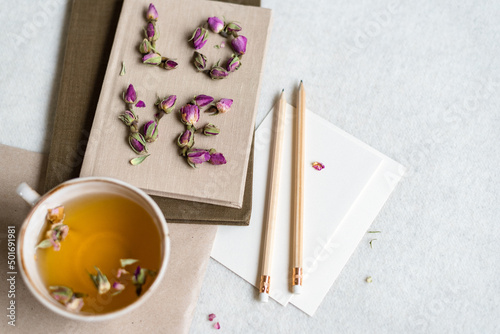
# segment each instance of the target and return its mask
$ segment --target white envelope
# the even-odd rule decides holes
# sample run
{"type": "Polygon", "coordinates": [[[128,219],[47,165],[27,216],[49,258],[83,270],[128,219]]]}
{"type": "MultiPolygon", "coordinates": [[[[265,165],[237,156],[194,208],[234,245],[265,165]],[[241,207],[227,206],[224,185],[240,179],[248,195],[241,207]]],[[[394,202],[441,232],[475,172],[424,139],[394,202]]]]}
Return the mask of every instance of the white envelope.
{"type": "MultiPolygon", "coordinates": [[[[294,107],[287,105],[282,167],[280,181],[279,196],[270,291],[270,296],[282,305],[291,302],[306,313],[312,316],[364,234],[404,172],[403,167],[310,111],[306,111],[306,144],[304,242],[304,293],[295,296],[289,291],[290,257],[291,200],[293,155],[292,148],[294,107]],[[325,164],[325,169],[318,171],[311,167],[314,160],[325,164]],[[390,186],[385,180],[386,172],[392,172],[390,186]]],[[[249,226],[219,226],[211,256],[226,267],[252,284],[258,287],[260,257],[271,138],[273,131],[273,108],[255,132],[255,147],[252,215],[249,226]]]]}

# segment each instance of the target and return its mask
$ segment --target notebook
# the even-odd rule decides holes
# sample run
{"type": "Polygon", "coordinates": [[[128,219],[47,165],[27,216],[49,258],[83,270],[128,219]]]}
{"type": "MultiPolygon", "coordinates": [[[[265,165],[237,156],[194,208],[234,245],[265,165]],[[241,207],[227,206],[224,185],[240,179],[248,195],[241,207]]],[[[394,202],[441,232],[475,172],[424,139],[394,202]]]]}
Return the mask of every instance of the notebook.
{"type": "MultiPolygon", "coordinates": [[[[271,10],[261,8],[209,1],[166,1],[156,4],[159,15],[157,26],[160,32],[156,47],[163,56],[176,59],[179,64],[178,69],[167,71],[158,67],[141,64],[138,46],[144,36],[142,30],[146,23],[145,13],[150,1],[125,0],[123,4],[113,44],[80,175],[85,176],[105,176],[120,179],[138,187],[153,195],[235,208],[242,208],[246,178],[254,128],[261,76],[271,21],[271,10]],[[146,108],[136,108],[142,123],[153,118],[155,113],[154,103],[158,97],[176,94],[179,107],[189,102],[195,95],[206,94],[216,99],[229,98],[234,100],[231,111],[214,117],[202,112],[199,124],[214,123],[221,129],[220,134],[214,137],[197,136],[195,146],[201,148],[214,148],[226,156],[227,164],[217,166],[205,164],[193,170],[179,154],[175,141],[184,128],[176,111],[163,117],[159,125],[159,139],[148,147],[150,155],[141,165],[131,166],[128,161],[136,156],[127,144],[128,130],[117,118],[126,108],[120,96],[129,84],[133,84],[140,100],[146,102],[146,108]],[[194,49],[188,41],[195,28],[205,23],[207,18],[214,15],[239,22],[244,29],[239,33],[248,38],[247,53],[242,57],[242,67],[223,80],[213,80],[207,75],[197,72],[192,63],[194,49]],[[123,62],[127,75],[119,76],[123,62]]],[[[206,55],[210,65],[231,55],[230,47],[216,48],[225,38],[211,33],[207,43],[200,51],[206,55]]]]}

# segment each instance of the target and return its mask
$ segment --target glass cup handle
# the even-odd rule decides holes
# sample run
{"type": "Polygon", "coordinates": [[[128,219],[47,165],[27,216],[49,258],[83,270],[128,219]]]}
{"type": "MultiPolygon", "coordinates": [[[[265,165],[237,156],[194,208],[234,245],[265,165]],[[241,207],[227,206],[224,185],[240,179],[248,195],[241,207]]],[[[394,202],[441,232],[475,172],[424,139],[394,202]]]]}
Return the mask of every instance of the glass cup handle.
{"type": "Polygon", "coordinates": [[[16,189],[16,193],[29,204],[32,206],[34,206],[41,196],[27,184],[28,183],[22,182],[16,189]]]}

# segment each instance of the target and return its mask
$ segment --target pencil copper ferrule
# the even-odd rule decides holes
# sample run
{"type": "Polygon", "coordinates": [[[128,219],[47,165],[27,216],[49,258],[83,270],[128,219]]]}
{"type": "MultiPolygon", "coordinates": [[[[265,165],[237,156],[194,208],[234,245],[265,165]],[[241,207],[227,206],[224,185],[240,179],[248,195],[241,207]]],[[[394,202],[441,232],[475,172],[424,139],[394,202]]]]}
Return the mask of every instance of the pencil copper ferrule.
{"type": "Polygon", "coordinates": [[[265,275],[261,275],[259,287],[259,292],[261,293],[265,293],[269,294],[270,282],[270,276],[265,275]]]}
{"type": "Polygon", "coordinates": [[[292,285],[298,285],[302,286],[303,278],[303,269],[300,267],[296,267],[292,268],[292,285]]]}

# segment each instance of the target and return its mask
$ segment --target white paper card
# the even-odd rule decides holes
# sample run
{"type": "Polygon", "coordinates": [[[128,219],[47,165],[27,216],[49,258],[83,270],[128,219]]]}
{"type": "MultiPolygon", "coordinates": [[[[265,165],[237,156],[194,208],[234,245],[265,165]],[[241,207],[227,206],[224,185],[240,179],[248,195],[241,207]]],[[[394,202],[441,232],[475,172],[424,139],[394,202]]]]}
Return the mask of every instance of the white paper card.
{"type": "MultiPolygon", "coordinates": [[[[368,190],[388,158],[308,110],[306,116],[306,153],[304,237],[304,271],[309,266],[316,269],[307,274],[307,289],[301,297],[292,299],[294,304],[311,316],[319,305],[336,277],[326,277],[321,272],[329,262],[340,271],[349,258],[344,256],[340,258],[330,255],[336,232],[356,211],[365,209],[356,205],[368,190]],[[321,162],[327,167],[319,172],[310,166],[315,160],[321,162]]],[[[262,236],[271,138],[273,131],[273,119],[271,110],[255,133],[255,148],[252,216],[249,227],[223,226],[219,227],[212,253],[213,258],[252,284],[258,287],[260,255],[262,236]]],[[[288,104],[285,128],[284,147],[280,185],[270,292],[271,297],[285,306],[293,296],[289,291],[292,169],[293,163],[292,146],[294,108],[288,104]]],[[[352,254],[358,242],[356,237],[349,240],[342,254],[352,254]]],[[[360,232],[362,236],[380,209],[373,215],[363,220],[363,224],[354,221],[355,226],[368,225],[360,232]]]]}

